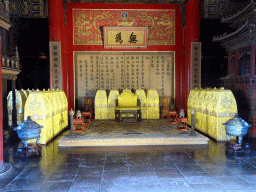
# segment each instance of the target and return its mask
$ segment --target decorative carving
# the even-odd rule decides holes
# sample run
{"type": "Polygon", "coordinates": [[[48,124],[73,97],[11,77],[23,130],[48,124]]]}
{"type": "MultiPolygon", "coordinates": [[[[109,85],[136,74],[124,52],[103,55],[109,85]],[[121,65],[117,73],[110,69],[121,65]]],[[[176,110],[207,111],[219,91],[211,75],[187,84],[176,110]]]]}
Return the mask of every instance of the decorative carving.
{"type": "Polygon", "coordinates": [[[15,16],[29,18],[46,18],[48,14],[47,4],[47,0],[16,0],[18,1],[11,0],[9,4],[10,14],[11,16],[15,16]]]}
{"type": "MultiPolygon", "coordinates": [[[[95,0],[92,2],[90,1],[92,0],[64,0],[64,23],[66,26],[66,17],[67,7],[67,3],[78,3],[76,2],[82,3],[109,3],[128,4],[180,4],[181,17],[181,24],[184,25],[185,23],[185,12],[186,2],[189,0],[163,0],[159,1],[155,0],[139,0],[135,1],[123,0],[95,0]]],[[[125,25],[121,25],[119,26],[123,26],[125,25]]],[[[133,25],[129,25],[127,26],[131,26],[133,25]]]]}
{"type": "Polygon", "coordinates": [[[102,36],[102,26],[116,26],[120,25],[125,26],[131,25],[135,27],[149,27],[149,45],[175,45],[175,10],[128,10],[125,12],[122,10],[89,10],[73,9],[74,22],[74,44],[83,45],[81,44],[90,45],[103,45],[102,36]],[[120,19],[120,16],[125,13],[125,17],[120,19]]]}
{"type": "Polygon", "coordinates": [[[128,14],[127,12],[123,12],[122,14],[121,12],[121,18],[119,21],[118,19],[116,20],[117,26],[125,26],[123,27],[133,26],[135,20],[134,18],[130,18],[129,19],[128,14]]]}
{"type": "Polygon", "coordinates": [[[2,18],[6,21],[8,22],[9,20],[9,3],[7,1],[5,2],[0,1],[0,18],[2,18]]]}
{"type": "Polygon", "coordinates": [[[189,0],[66,0],[68,4],[69,3],[107,3],[130,4],[176,4],[186,2],[189,0]]]}
{"type": "Polygon", "coordinates": [[[23,2],[24,11],[23,9],[23,14],[26,16],[30,14],[30,2],[25,0],[23,2]]]}
{"type": "MultiPolygon", "coordinates": [[[[251,36],[249,31],[245,32],[236,36],[231,39],[231,38],[222,42],[222,46],[224,46],[227,50],[228,52],[231,51],[240,49],[251,45],[255,44],[256,38],[253,36],[251,36]]],[[[256,32],[255,30],[254,34],[256,32]]]]}
{"type": "Polygon", "coordinates": [[[220,19],[229,15],[232,15],[242,9],[248,4],[247,1],[242,2],[240,1],[236,2],[227,0],[202,0],[201,3],[202,14],[202,18],[207,19],[220,19]]]}

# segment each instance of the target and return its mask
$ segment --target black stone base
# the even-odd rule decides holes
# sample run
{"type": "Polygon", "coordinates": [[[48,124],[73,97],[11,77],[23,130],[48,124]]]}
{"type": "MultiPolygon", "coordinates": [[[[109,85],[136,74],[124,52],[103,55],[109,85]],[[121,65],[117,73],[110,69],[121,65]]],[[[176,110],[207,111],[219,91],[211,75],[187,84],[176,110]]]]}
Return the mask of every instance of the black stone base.
{"type": "Polygon", "coordinates": [[[20,154],[24,155],[37,154],[41,154],[41,149],[42,149],[41,145],[36,145],[38,146],[34,146],[22,147],[18,148],[17,153],[20,154]]]}
{"type": "Polygon", "coordinates": [[[242,144],[238,144],[234,142],[227,141],[226,144],[226,148],[233,149],[233,150],[237,150],[242,148],[242,144]]]}
{"type": "Polygon", "coordinates": [[[0,179],[8,178],[8,177],[12,172],[12,165],[8,163],[2,163],[4,164],[0,165],[1,166],[0,173],[0,179]]]}

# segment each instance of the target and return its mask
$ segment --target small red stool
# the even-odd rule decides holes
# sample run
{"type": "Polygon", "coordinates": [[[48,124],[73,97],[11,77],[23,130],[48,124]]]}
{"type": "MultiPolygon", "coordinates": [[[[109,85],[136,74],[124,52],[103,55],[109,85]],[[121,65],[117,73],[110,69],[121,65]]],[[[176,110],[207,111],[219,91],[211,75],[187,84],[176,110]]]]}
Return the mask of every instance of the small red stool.
{"type": "Polygon", "coordinates": [[[85,123],[84,124],[84,119],[83,118],[81,119],[74,119],[74,131],[77,132],[83,132],[84,131],[84,127],[85,123]],[[78,129],[77,126],[78,125],[82,126],[81,127],[81,129],[78,129]]]}
{"type": "Polygon", "coordinates": [[[89,125],[90,123],[91,118],[92,120],[92,113],[90,112],[82,112],[82,115],[84,122],[85,125],[89,125]]]}
{"type": "Polygon", "coordinates": [[[178,118],[177,121],[177,128],[182,130],[186,130],[187,132],[187,118],[178,118]],[[182,125],[182,127],[179,126],[182,125]]]}
{"type": "Polygon", "coordinates": [[[178,116],[176,111],[169,111],[167,115],[167,119],[168,118],[170,123],[172,124],[176,124],[177,122],[178,116]],[[174,119],[172,122],[171,119],[174,119]]]}

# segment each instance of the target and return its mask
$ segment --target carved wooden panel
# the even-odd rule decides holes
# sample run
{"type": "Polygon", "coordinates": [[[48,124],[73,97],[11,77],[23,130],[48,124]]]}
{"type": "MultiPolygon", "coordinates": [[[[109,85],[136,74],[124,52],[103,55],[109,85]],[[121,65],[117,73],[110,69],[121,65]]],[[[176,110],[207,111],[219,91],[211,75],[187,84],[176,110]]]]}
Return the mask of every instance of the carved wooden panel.
{"type": "Polygon", "coordinates": [[[9,8],[11,16],[15,16],[27,18],[46,18],[48,15],[47,5],[47,1],[45,0],[10,0],[9,3],[9,8]]]}

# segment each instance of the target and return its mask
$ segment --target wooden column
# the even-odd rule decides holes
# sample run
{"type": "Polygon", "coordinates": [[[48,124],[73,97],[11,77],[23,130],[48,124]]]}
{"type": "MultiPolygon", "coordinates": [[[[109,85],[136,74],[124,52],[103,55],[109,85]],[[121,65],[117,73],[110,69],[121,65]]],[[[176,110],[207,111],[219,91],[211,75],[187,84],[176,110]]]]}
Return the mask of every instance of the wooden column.
{"type": "Polygon", "coordinates": [[[0,38],[0,92],[1,90],[0,97],[0,170],[4,167],[3,164],[3,115],[2,100],[2,80],[1,65],[2,67],[1,62],[2,62],[1,55],[1,36],[0,38]]]}
{"type": "Polygon", "coordinates": [[[180,111],[180,109],[183,109],[183,97],[182,84],[183,74],[184,58],[184,35],[184,27],[181,25],[181,13],[177,11],[176,14],[176,18],[180,18],[176,20],[175,29],[176,33],[175,38],[175,42],[177,42],[175,46],[177,47],[175,53],[175,70],[174,68],[175,74],[175,81],[174,79],[175,84],[173,88],[175,89],[175,109],[178,111],[180,111]],[[181,32],[182,30],[182,34],[181,32]]]}
{"type": "MultiPolygon", "coordinates": [[[[250,109],[250,113],[249,122],[252,126],[248,131],[248,137],[252,138],[256,138],[256,101],[255,103],[256,95],[256,90],[255,92],[256,87],[255,84],[250,82],[250,86],[248,91],[249,91],[250,109]]],[[[253,79],[255,79],[255,57],[256,45],[252,45],[254,46],[251,46],[251,55],[250,72],[250,77],[253,79]]]]}
{"type": "Polygon", "coordinates": [[[52,41],[60,41],[62,40],[63,26],[64,23],[63,18],[63,1],[61,0],[52,0],[48,2],[48,9],[49,27],[49,40],[52,41]]]}
{"type": "Polygon", "coordinates": [[[186,111],[187,106],[187,102],[190,90],[190,88],[191,82],[190,84],[191,79],[190,74],[191,76],[191,42],[198,42],[200,41],[199,37],[200,33],[200,1],[198,0],[191,0],[186,3],[186,46],[185,44],[186,55],[185,64],[183,69],[184,74],[183,83],[182,82],[183,88],[183,95],[184,93],[183,102],[183,107],[186,111]]]}
{"type": "Polygon", "coordinates": [[[235,62],[234,67],[235,65],[234,70],[235,77],[239,76],[239,50],[236,50],[235,53],[235,62]]]}
{"type": "Polygon", "coordinates": [[[68,69],[67,52],[67,45],[66,41],[67,41],[65,30],[66,29],[64,23],[64,7],[63,0],[50,0],[52,1],[48,1],[48,9],[49,29],[49,41],[57,41],[61,42],[61,55],[62,79],[62,88],[68,98],[69,104],[70,107],[70,103],[68,95],[68,72],[67,67],[68,69]]]}
{"type": "Polygon", "coordinates": [[[7,110],[8,112],[7,105],[7,79],[2,79],[2,89],[3,105],[3,129],[6,130],[8,129],[8,115],[7,110]]]}
{"type": "Polygon", "coordinates": [[[232,71],[233,66],[232,68],[233,63],[232,62],[232,57],[231,59],[232,55],[232,52],[229,52],[228,55],[228,75],[231,74],[232,74],[233,69],[232,71]]]}

